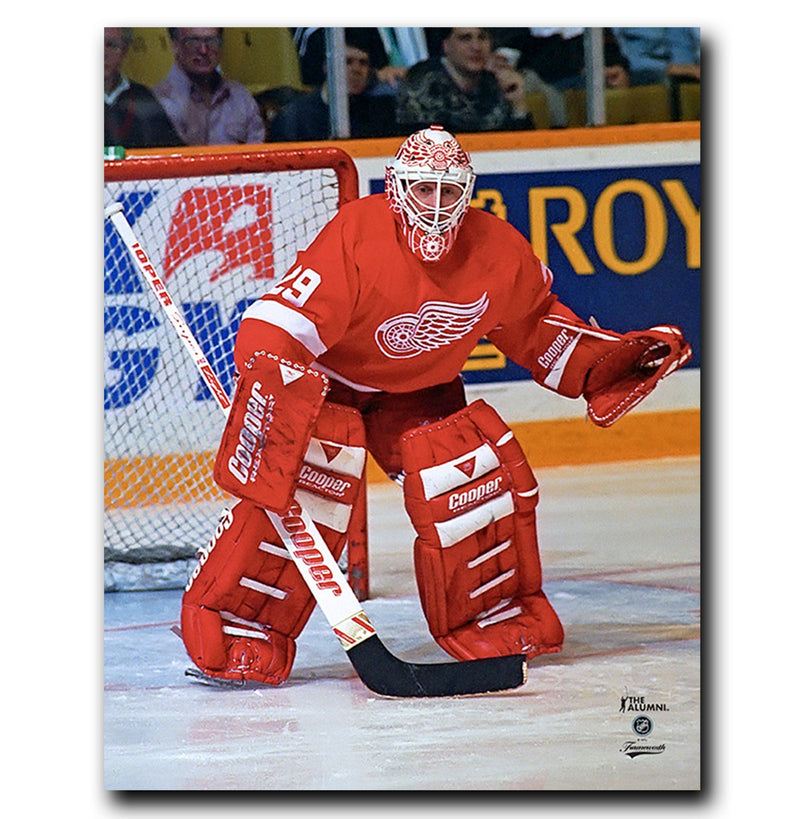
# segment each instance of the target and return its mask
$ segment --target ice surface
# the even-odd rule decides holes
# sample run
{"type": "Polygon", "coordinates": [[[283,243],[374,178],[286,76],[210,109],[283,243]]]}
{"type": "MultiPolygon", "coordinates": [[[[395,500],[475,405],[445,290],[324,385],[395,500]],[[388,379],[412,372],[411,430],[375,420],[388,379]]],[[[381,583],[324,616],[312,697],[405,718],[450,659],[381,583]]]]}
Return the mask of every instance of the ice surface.
{"type": "MultiPolygon", "coordinates": [[[[565,626],[564,652],[533,660],[525,686],[503,694],[435,700],[399,700],[376,697],[360,681],[318,610],[300,637],[294,671],[285,686],[227,690],[206,687],[183,675],[191,664],[172,629],[179,617],[181,591],[106,593],[104,627],[104,786],[110,790],[572,791],[695,790],[701,783],[700,640],[700,459],[691,458],[540,471],[539,529],[546,590],[565,626]],[[633,716],[648,708],[654,727],[645,739],[633,732],[633,716]],[[663,748],[661,753],[629,757],[628,743],[663,748]],[[619,710],[622,696],[637,697],[633,710],[619,710]]],[[[398,656],[416,663],[449,660],[427,632],[415,589],[411,553],[413,535],[405,519],[398,489],[390,484],[370,489],[372,597],[364,606],[388,649],[398,656]]]]}

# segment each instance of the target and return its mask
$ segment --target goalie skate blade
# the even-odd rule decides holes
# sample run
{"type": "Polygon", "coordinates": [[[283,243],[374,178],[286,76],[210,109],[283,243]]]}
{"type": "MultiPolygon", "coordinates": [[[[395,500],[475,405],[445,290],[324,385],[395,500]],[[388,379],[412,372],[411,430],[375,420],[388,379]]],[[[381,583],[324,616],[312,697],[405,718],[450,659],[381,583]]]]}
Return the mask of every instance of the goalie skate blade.
{"type": "Polygon", "coordinates": [[[187,668],[185,671],[185,676],[189,677],[201,684],[211,687],[225,689],[242,689],[246,687],[247,683],[243,680],[235,680],[212,677],[205,674],[199,670],[194,668],[187,668]]]}
{"type": "Polygon", "coordinates": [[[462,696],[504,691],[518,688],[526,682],[527,667],[525,654],[458,662],[423,664],[407,663],[397,658],[388,651],[376,634],[347,651],[348,657],[362,681],[375,694],[397,698],[462,696]]]}

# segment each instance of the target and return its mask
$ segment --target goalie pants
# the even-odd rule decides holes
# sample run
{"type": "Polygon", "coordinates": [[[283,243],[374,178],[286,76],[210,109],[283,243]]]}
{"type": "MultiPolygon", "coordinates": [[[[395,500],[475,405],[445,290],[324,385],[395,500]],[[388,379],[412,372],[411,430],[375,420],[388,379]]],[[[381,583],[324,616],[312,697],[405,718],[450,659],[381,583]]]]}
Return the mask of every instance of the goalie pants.
{"type": "Polygon", "coordinates": [[[425,389],[407,393],[366,392],[358,391],[332,379],[326,401],[349,406],[359,411],[364,422],[366,433],[367,449],[381,468],[391,479],[395,479],[403,471],[400,441],[403,434],[413,428],[442,420],[467,406],[462,379],[459,377],[450,382],[425,389]]]}

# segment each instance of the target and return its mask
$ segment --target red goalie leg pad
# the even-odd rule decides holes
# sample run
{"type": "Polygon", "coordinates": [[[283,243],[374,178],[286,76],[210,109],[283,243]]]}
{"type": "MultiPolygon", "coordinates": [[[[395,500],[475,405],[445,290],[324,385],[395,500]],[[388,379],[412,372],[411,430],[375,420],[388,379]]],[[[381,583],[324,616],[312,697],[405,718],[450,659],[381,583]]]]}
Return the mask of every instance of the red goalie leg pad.
{"type": "Polygon", "coordinates": [[[511,654],[524,653],[529,659],[538,655],[560,651],[564,639],[563,629],[556,613],[542,591],[531,595],[513,599],[504,599],[470,623],[438,639],[438,644],[453,656],[461,660],[466,660],[511,654]]]}
{"type": "MultiPolygon", "coordinates": [[[[200,552],[199,562],[184,592],[181,618],[182,634],[188,654],[203,672],[214,677],[279,684],[288,678],[295,655],[295,639],[305,625],[316,603],[265,512],[244,499],[224,514],[208,547],[200,552]]],[[[315,522],[336,560],[343,551],[352,508],[362,479],[365,457],[364,433],[359,414],[348,408],[325,404],[321,411],[299,473],[298,499],[315,522]]]]}
{"type": "Polygon", "coordinates": [[[287,679],[294,661],[295,653],[295,641],[277,632],[259,628],[257,624],[234,625],[237,621],[226,615],[226,619],[213,610],[184,603],[181,614],[181,627],[183,640],[189,655],[198,667],[209,676],[226,679],[258,682],[279,685],[287,679]],[[237,629],[242,636],[236,636],[237,629]]]}
{"type": "Polygon", "coordinates": [[[415,544],[415,566],[422,607],[434,638],[451,655],[462,660],[521,653],[530,657],[559,650],[564,639],[561,624],[541,589],[541,571],[536,531],[538,486],[521,449],[509,428],[491,407],[479,400],[439,423],[419,427],[403,436],[402,447],[405,470],[404,489],[406,508],[418,535],[415,544]]]}
{"type": "Polygon", "coordinates": [[[366,437],[364,425],[359,412],[352,408],[326,401],[321,410],[298,473],[297,486],[294,496],[319,526],[341,535],[346,533],[363,481],[366,462],[366,437]]]}
{"type": "Polygon", "coordinates": [[[295,653],[294,641],[313,610],[314,601],[265,513],[247,501],[240,501],[231,510],[226,510],[208,547],[199,553],[199,563],[188,583],[183,597],[181,615],[181,633],[188,654],[198,667],[208,676],[278,685],[286,680],[293,664],[295,653]]]}

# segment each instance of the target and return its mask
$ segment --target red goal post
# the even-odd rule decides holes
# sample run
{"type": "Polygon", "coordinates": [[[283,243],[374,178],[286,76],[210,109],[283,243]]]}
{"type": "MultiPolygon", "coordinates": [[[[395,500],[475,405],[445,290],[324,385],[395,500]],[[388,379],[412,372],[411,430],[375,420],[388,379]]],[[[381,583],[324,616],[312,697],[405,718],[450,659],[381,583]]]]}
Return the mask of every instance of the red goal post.
{"type": "MultiPolygon", "coordinates": [[[[358,173],[350,156],[337,147],[284,150],[184,150],[104,162],[104,207],[119,202],[226,390],[233,387],[233,344],[242,312],[290,268],[298,251],[304,249],[343,203],[359,197],[358,173]]],[[[104,225],[104,558],[105,590],[179,588],[194,568],[197,550],[208,545],[223,507],[235,501],[213,483],[211,468],[223,425],[216,404],[138,275],[125,248],[109,223],[104,225]]],[[[356,511],[347,544],[348,577],[359,600],[369,596],[365,491],[356,511]]]]}

